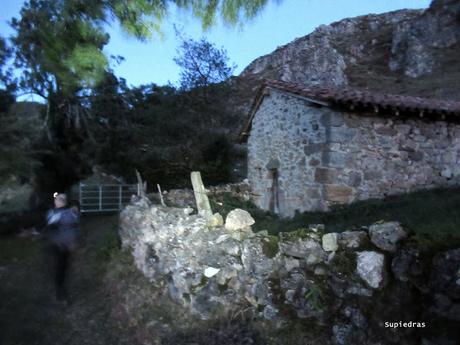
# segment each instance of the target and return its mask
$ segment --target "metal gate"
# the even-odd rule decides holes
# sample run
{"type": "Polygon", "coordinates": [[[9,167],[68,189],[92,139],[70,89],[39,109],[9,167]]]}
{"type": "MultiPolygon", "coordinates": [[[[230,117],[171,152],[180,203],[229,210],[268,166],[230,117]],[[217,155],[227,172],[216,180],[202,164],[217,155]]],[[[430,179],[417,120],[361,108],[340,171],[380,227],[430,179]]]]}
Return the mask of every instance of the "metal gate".
{"type": "Polygon", "coordinates": [[[107,184],[101,185],[79,183],[79,197],[80,209],[82,213],[93,212],[109,212],[120,211],[131,200],[131,196],[138,193],[138,185],[127,185],[115,184],[111,185],[107,184]]]}

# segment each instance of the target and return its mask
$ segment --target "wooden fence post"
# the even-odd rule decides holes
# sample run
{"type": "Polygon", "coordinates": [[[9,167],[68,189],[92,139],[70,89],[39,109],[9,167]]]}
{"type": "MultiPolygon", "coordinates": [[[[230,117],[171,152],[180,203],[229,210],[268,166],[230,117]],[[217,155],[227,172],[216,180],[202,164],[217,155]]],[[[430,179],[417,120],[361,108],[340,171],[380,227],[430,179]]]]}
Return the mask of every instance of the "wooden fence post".
{"type": "Polygon", "coordinates": [[[164,201],[160,185],[158,183],[157,186],[159,194],[161,204],[164,208],[166,206],[164,201]]]}
{"type": "Polygon", "coordinates": [[[146,186],[147,188],[146,182],[143,183],[141,176],[137,169],[135,170],[138,183],[138,196],[143,197],[147,196],[146,195],[146,186]]]}
{"type": "Polygon", "coordinates": [[[199,214],[207,218],[212,217],[212,211],[208,197],[204,186],[202,180],[200,172],[195,171],[191,173],[191,180],[194,192],[194,194],[198,211],[199,214]]]}

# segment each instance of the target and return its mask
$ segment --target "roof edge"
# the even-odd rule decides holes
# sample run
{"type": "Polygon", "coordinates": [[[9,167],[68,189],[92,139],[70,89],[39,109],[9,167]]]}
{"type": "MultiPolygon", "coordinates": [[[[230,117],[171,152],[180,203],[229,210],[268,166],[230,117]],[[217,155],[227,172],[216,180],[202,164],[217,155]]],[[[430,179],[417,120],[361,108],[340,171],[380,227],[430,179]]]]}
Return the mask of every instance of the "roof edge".
{"type": "Polygon", "coordinates": [[[265,96],[268,88],[288,93],[302,98],[310,102],[325,106],[346,108],[348,110],[369,110],[370,107],[376,114],[382,110],[398,116],[402,112],[414,114],[421,118],[426,114],[440,115],[439,120],[443,121],[448,120],[447,114],[451,120],[454,115],[456,120],[460,121],[460,102],[390,94],[383,94],[362,90],[347,88],[330,88],[314,86],[309,87],[300,84],[270,79],[265,79],[257,91],[256,96],[249,110],[245,125],[240,133],[238,140],[239,143],[246,142],[251,130],[253,119],[265,96]]]}

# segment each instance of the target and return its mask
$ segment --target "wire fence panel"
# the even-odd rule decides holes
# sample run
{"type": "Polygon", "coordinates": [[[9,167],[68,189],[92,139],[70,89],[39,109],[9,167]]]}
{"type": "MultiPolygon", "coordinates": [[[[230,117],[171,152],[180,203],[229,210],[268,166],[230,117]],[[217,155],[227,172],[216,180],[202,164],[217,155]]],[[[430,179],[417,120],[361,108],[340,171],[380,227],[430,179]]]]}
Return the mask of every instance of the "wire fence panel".
{"type": "Polygon", "coordinates": [[[91,212],[110,212],[119,211],[130,201],[133,194],[137,194],[138,186],[134,184],[132,185],[97,185],[91,184],[91,185],[80,183],[79,186],[79,197],[80,209],[82,213],[91,212]]]}

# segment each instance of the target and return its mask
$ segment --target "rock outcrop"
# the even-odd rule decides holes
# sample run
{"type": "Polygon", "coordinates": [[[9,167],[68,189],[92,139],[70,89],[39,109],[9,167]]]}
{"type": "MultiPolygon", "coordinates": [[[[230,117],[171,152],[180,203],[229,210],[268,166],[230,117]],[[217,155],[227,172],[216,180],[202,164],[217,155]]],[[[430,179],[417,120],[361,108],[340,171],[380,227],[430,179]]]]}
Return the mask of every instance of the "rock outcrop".
{"type": "MultiPolygon", "coordinates": [[[[258,58],[248,65],[238,77],[233,78],[227,83],[232,92],[223,102],[226,109],[240,119],[229,131],[235,140],[242,130],[243,124],[258,89],[265,78],[274,79],[310,85],[320,85],[324,87],[347,87],[379,93],[386,93],[449,100],[460,100],[460,45],[459,41],[458,0],[435,0],[428,9],[412,10],[402,10],[381,14],[374,14],[344,19],[329,25],[322,25],[308,35],[299,38],[278,48],[271,53],[258,58]]],[[[234,163],[244,175],[246,163],[243,154],[241,159],[234,163]]],[[[238,150],[244,150],[244,146],[236,146],[238,150]]],[[[443,176],[449,177],[450,172],[446,171],[443,176]]]]}
{"type": "Polygon", "coordinates": [[[445,53],[446,50],[454,48],[460,44],[460,2],[453,0],[434,0],[429,9],[414,20],[398,24],[394,31],[389,66],[393,71],[400,70],[407,76],[415,78],[432,73],[439,65],[442,61],[439,55],[445,53]]]}
{"type": "Polygon", "coordinates": [[[156,288],[160,290],[192,317],[204,320],[215,320],[228,315],[249,314],[251,319],[270,324],[277,330],[301,319],[319,328],[324,344],[418,344],[421,338],[425,344],[445,344],[455,332],[458,320],[460,279],[460,249],[445,251],[427,257],[411,244],[410,238],[398,222],[371,225],[369,232],[365,229],[340,233],[325,234],[322,226],[315,225],[309,228],[273,236],[264,231],[253,233],[249,226],[254,222],[246,211],[240,210],[233,212],[238,225],[209,227],[205,218],[192,212],[191,208],[175,208],[152,205],[147,199],[141,199],[125,208],[121,215],[120,233],[123,247],[131,250],[136,265],[156,288]],[[403,333],[385,327],[385,322],[396,322],[414,321],[428,325],[442,323],[442,327],[405,328],[403,333]]]}
{"type": "Polygon", "coordinates": [[[377,15],[369,15],[346,19],[327,25],[321,25],[310,34],[295,40],[277,49],[272,53],[256,59],[241,73],[242,77],[253,75],[310,85],[335,86],[344,86],[350,84],[347,68],[351,65],[357,65],[363,60],[375,60],[374,54],[381,45],[386,44],[389,38],[385,34],[390,35],[392,28],[415,19],[420,15],[422,11],[403,10],[377,15]]]}
{"type": "Polygon", "coordinates": [[[231,82],[234,97],[228,99],[228,108],[238,112],[243,118],[246,114],[257,89],[264,78],[276,79],[308,85],[317,85],[335,87],[349,87],[377,92],[453,100],[460,100],[459,82],[460,72],[458,57],[460,53],[460,24],[458,20],[460,4],[455,0],[435,0],[428,9],[395,11],[381,14],[373,14],[340,20],[329,25],[321,25],[311,33],[278,48],[271,53],[258,58],[246,67],[240,75],[231,82]]]}

